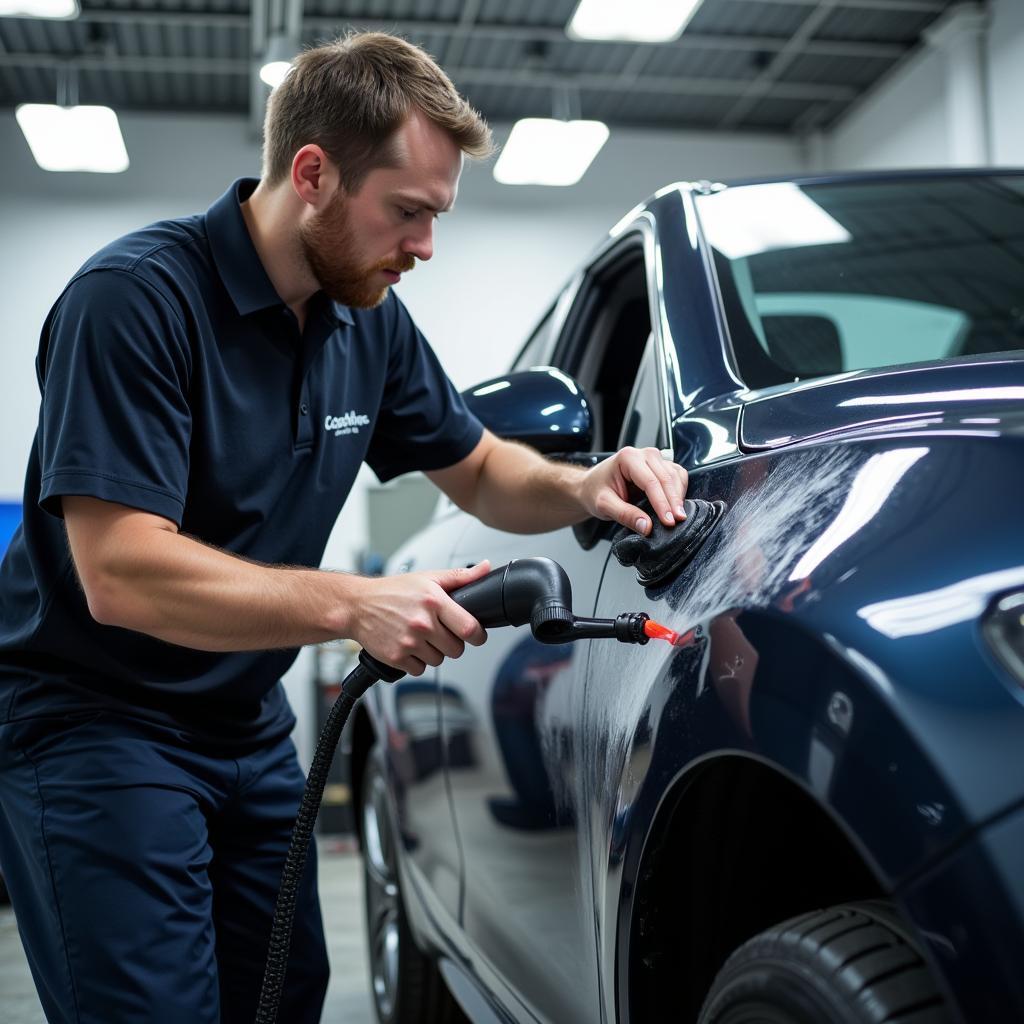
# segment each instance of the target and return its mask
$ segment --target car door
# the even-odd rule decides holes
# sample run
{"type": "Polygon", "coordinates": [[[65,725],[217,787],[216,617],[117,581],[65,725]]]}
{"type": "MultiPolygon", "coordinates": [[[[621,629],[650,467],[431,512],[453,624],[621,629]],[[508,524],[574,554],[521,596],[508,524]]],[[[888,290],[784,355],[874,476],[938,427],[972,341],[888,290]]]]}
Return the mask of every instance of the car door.
{"type": "MultiPolygon", "coordinates": [[[[441,666],[442,728],[446,773],[463,864],[458,914],[473,962],[486,985],[499,992],[516,1019],[587,1024],[603,1019],[594,929],[590,810],[604,781],[586,770],[593,758],[579,729],[590,644],[543,646],[525,628],[492,630],[487,644],[441,666]]],[[[576,375],[594,409],[595,434],[590,462],[616,447],[624,432],[638,441],[647,432],[655,441],[665,436],[664,426],[625,417],[635,385],[651,391],[650,301],[644,239],[637,234],[617,241],[590,266],[557,339],[555,363],[576,375]]],[[[470,564],[487,557],[496,566],[515,558],[544,555],[560,562],[571,580],[576,614],[592,615],[607,546],[595,549],[586,531],[567,528],[540,535],[511,535],[473,522],[460,537],[453,564],[470,564]]]]}

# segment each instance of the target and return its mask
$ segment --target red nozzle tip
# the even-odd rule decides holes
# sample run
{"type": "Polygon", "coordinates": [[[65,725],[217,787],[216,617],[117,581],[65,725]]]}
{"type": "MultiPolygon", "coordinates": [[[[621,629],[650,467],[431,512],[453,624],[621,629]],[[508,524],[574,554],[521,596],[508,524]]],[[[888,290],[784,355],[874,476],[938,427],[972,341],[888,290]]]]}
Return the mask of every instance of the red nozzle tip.
{"type": "Polygon", "coordinates": [[[679,645],[682,639],[678,633],[652,620],[648,619],[644,624],[644,632],[647,637],[654,639],[662,639],[674,645],[679,645]]]}

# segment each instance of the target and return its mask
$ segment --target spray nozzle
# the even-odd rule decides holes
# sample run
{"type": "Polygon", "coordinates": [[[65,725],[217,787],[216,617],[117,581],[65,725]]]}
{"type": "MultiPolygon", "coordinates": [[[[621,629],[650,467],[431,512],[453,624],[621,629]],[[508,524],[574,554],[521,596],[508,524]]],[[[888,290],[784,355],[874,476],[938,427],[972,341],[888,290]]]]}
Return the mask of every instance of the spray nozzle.
{"type": "Polygon", "coordinates": [[[529,623],[534,638],[545,644],[561,644],[583,639],[609,638],[625,643],[646,644],[651,637],[676,643],[678,634],[654,622],[643,612],[622,613],[613,619],[584,618],[573,615],[571,585],[563,568],[551,559],[539,557],[515,560],[493,571],[486,576],[453,592],[451,597],[473,615],[486,628],[529,623]]]}

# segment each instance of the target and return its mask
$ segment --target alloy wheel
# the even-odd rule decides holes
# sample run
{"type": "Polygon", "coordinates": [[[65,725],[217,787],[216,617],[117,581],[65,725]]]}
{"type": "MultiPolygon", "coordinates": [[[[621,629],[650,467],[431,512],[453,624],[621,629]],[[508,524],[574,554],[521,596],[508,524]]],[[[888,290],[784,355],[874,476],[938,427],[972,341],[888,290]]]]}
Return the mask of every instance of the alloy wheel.
{"type": "Polygon", "coordinates": [[[395,1008],[399,980],[400,938],[400,902],[393,832],[389,816],[385,783],[381,775],[375,775],[363,811],[363,832],[367,920],[372,984],[379,1015],[383,1021],[391,1019],[395,1008]]]}

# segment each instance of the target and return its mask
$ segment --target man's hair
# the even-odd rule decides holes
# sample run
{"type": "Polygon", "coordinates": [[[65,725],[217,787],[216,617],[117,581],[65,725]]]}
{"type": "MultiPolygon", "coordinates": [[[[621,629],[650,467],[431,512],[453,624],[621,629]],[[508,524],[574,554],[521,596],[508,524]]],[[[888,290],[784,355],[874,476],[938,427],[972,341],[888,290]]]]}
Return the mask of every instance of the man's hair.
{"type": "Polygon", "coordinates": [[[483,118],[461,97],[446,74],[424,50],[394,35],[367,32],[353,33],[299,54],[287,75],[270,96],[264,125],[263,178],[270,187],[288,178],[295,154],[303,145],[318,144],[339,168],[342,185],[348,193],[356,192],[371,169],[396,164],[391,138],[414,108],[447,133],[465,154],[482,159],[493,152],[491,132],[483,118]]]}

